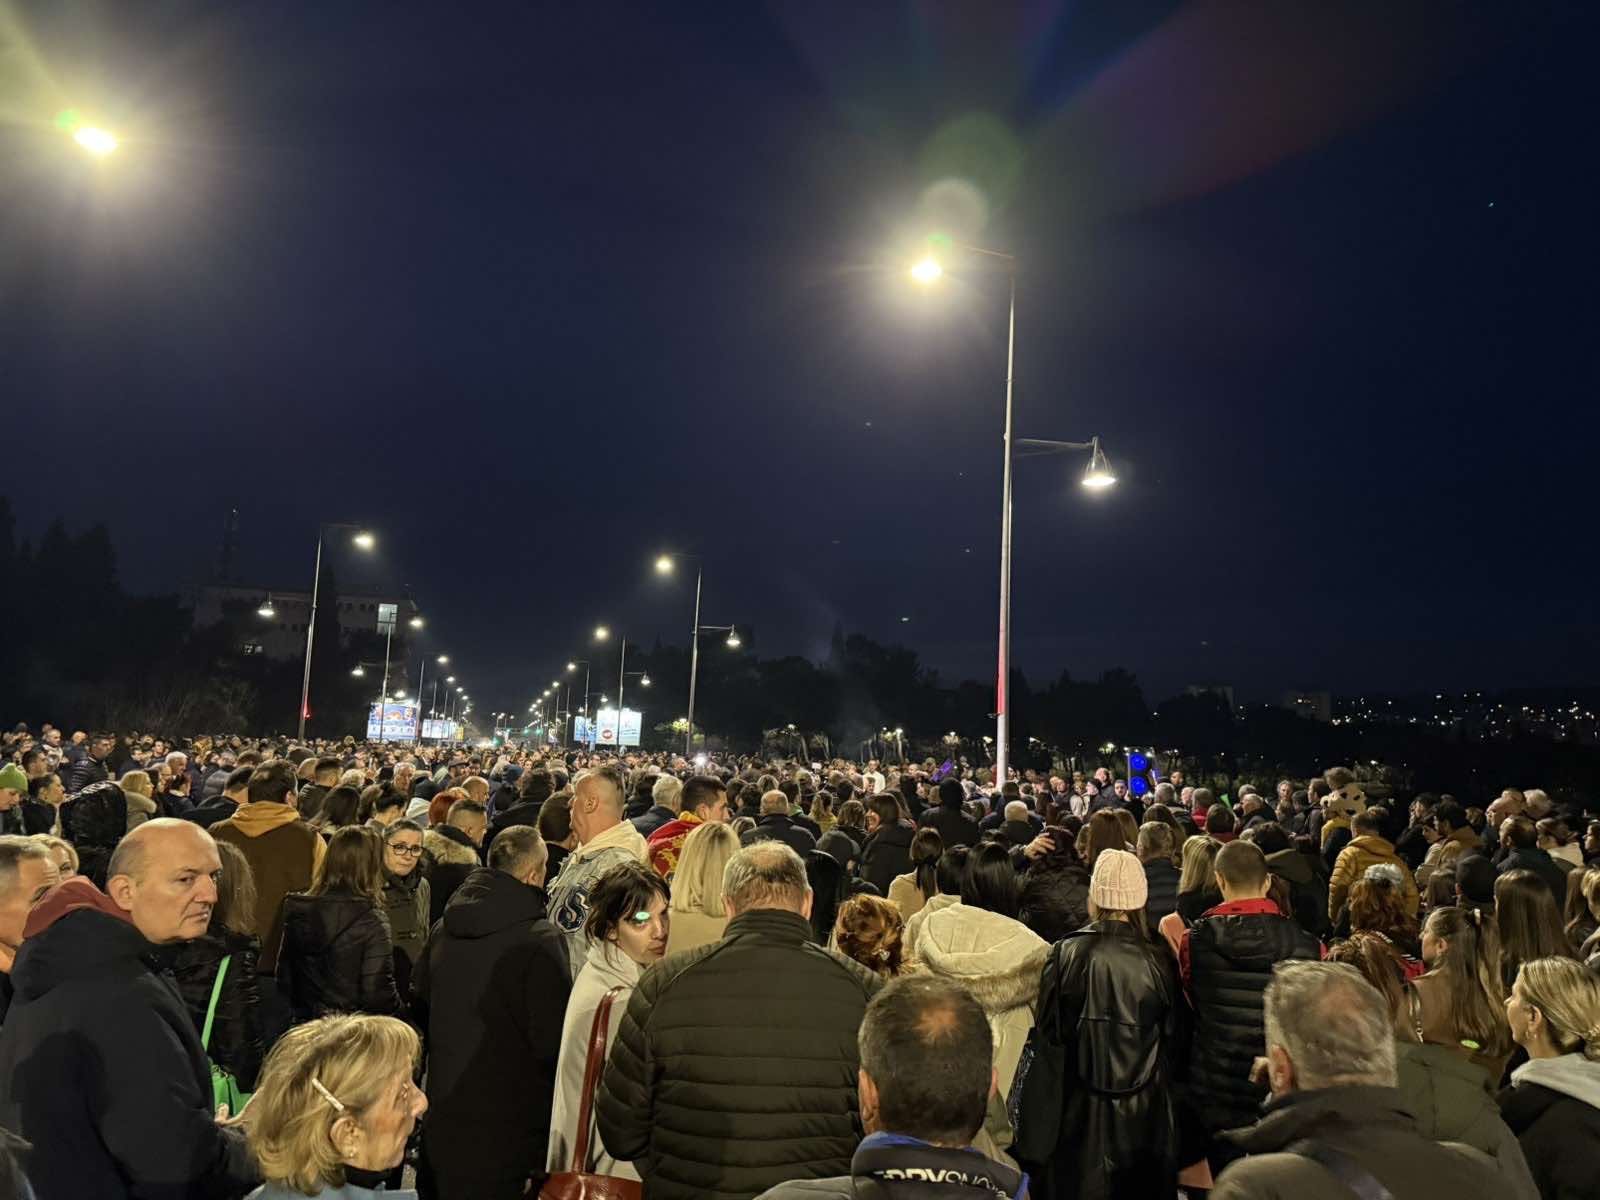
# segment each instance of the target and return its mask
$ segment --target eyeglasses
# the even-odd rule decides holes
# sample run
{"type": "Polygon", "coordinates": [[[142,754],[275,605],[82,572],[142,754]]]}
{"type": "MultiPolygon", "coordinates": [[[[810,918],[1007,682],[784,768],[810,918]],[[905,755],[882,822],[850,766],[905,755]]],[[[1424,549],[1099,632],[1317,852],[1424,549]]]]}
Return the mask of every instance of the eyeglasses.
{"type": "Polygon", "coordinates": [[[422,847],[418,844],[408,844],[391,842],[387,845],[390,850],[399,855],[410,857],[417,857],[422,853],[422,847]]]}

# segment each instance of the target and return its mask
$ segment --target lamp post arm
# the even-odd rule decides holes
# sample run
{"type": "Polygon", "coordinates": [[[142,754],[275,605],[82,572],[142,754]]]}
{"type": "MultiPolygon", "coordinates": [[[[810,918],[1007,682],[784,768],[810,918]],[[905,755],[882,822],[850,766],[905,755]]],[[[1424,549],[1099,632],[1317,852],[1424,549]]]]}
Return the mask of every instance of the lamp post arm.
{"type": "Polygon", "coordinates": [[[1036,457],[1067,453],[1092,451],[1095,444],[1093,440],[1080,442],[1043,439],[1016,439],[1013,444],[1016,457],[1036,457]]]}

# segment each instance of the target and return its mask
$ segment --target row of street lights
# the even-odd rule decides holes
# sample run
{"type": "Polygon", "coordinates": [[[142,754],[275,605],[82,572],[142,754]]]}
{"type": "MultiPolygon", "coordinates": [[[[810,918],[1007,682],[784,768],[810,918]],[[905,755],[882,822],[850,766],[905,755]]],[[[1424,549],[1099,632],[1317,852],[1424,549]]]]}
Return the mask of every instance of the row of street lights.
{"type": "MultiPolygon", "coordinates": [[[[679,560],[693,560],[696,565],[695,596],[691,629],[691,659],[685,739],[685,757],[692,752],[700,634],[705,633],[726,633],[725,647],[737,650],[742,644],[736,626],[703,624],[701,620],[701,602],[703,590],[703,561],[698,554],[664,552],[654,561],[657,574],[668,575],[675,573],[679,560]]],[[[627,638],[619,635],[618,696],[617,706],[618,724],[617,736],[620,745],[624,694],[627,679],[637,677],[642,687],[652,686],[647,673],[626,671],[627,638]]],[[[590,677],[592,665],[588,659],[575,659],[566,663],[566,673],[573,676],[580,665],[585,668],[584,697],[582,715],[589,720],[590,677]]],[[[541,715],[544,701],[557,694],[555,713],[560,715],[559,690],[565,685],[557,678],[529,707],[530,714],[541,715]]],[[[592,640],[596,644],[606,643],[613,633],[608,626],[596,626],[592,640]]],[[[607,697],[601,694],[600,703],[607,703],[607,697]]]]}
{"type": "MultiPolygon", "coordinates": [[[[310,618],[307,622],[302,687],[298,724],[298,738],[303,741],[309,710],[309,693],[320,592],[320,576],[326,535],[331,530],[351,531],[350,545],[364,552],[372,552],[376,546],[375,534],[363,527],[345,522],[324,522],[319,524],[311,594],[310,618]]],[[[461,703],[460,716],[471,712],[470,696],[454,674],[445,676],[446,692],[445,719],[451,718],[453,704],[461,703]]],[[[380,700],[380,728],[390,694],[388,690],[394,621],[384,621],[386,637],[380,700]]],[[[273,619],[277,612],[269,592],[256,613],[263,619],[273,619]]],[[[426,672],[426,656],[422,655],[419,667],[417,702],[420,711],[426,672]]],[[[419,631],[425,627],[424,617],[417,613],[407,621],[411,628],[419,631]]],[[[353,677],[365,677],[366,662],[358,662],[350,672],[353,677]]],[[[438,716],[437,696],[438,682],[435,678],[431,714],[438,716]]],[[[442,669],[450,662],[448,654],[438,654],[436,664],[442,669]]],[[[406,699],[406,689],[400,688],[392,695],[396,699],[406,699]]]]}

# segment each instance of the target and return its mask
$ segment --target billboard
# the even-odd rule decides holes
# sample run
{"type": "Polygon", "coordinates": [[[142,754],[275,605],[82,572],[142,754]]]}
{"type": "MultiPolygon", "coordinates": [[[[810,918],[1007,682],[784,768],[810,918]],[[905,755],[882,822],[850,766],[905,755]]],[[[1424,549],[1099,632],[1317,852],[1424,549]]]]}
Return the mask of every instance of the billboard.
{"type": "Polygon", "coordinates": [[[397,741],[410,741],[415,739],[418,710],[416,704],[392,701],[385,705],[375,703],[370,706],[366,736],[368,740],[397,741]]]}
{"type": "Polygon", "coordinates": [[[460,723],[441,719],[427,719],[423,721],[422,736],[427,739],[455,741],[460,739],[462,732],[462,727],[460,723]]]}
{"type": "Polygon", "coordinates": [[[594,744],[598,746],[620,747],[639,746],[642,727],[642,712],[624,708],[621,713],[620,730],[616,709],[603,708],[596,713],[593,738],[594,744]]]}

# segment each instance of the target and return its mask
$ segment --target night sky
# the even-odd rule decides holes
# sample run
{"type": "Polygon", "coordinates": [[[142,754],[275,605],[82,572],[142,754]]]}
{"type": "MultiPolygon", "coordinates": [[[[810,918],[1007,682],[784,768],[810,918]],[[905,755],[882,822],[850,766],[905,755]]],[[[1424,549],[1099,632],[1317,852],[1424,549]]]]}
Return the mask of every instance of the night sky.
{"type": "Polygon", "coordinates": [[[180,591],[207,578],[230,504],[241,510],[241,576],[267,585],[307,587],[318,519],[370,522],[382,553],[337,559],[343,584],[409,585],[481,709],[525,706],[601,620],[639,640],[686,637],[692,592],[650,569],[662,547],[706,555],[705,620],[753,629],[758,653],[824,656],[834,625],[914,646],[947,680],[993,673],[1005,320],[1005,275],[957,260],[937,289],[918,290],[904,271],[923,234],[935,229],[1018,255],[1017,435],[1104,441],[1120,485],[1088,494],[1077,459],[1024,460],[1017,469],[1014,662],[1034,681],[1127,665],[1155,699],[1194,681],[1232,682],[1246,699],[1297,686],[1341,691],[1587,683],[1600,678],[1595,602],[1595,21],[1581,4],[1001,3],[392,4],[0,0],[0,411],[5,417],[5,481],[23,532],[108,520],[130,589],[180,591]],[[116,154],[92,162],[49,124],[74,105],[123,136],[116,154]]]}

